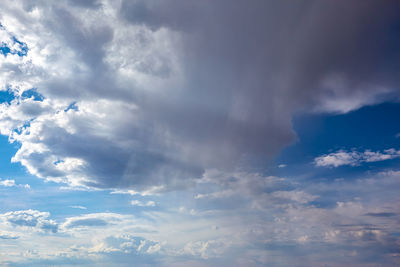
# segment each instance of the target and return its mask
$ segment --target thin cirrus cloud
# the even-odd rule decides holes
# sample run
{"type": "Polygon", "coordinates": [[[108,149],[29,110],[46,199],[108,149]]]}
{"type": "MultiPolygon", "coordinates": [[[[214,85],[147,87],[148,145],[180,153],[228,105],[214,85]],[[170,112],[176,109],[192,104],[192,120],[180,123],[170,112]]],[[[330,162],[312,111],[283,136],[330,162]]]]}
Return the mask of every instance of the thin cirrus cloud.
{"type": "Polygon", "coordinates": [[[296,111],[306,109],[316,112],[346,113],[364,105],[378,103],[398,93],[398,80],[394,66],[397,56],[391,53],[399,40],[395,38],[378,43],[370,41],[386,38],[387,25],[394,21],[398,6],[393,0],[382,3],[367,0],[360,9],[355,3],[319,2],[257,1],[232,3],[228,1],[188,1],[183,4],[177,1],[151,1],[92,1],[82,4],[72,1],[42,2],[2,1],[2,35],[26,45],[27,54],[3,54],[1,85],[12,93],[16,99],[1,105],[0,132],[21,145],[13,160],[22,164],[32,174],[41,178],[84,188],[126,188],[144,191],[157,185],[166,191],[193,186],[193,179],[201,177],[205,170],[211,168],[228,169],[249,157],[271,158],[296,138],[290,120],[296,111]],[[35,88],[43,98],[22,98],[23,92],[35,88]],[[375,25],[366,32],[369,22],[375,25]],[[381,64],[364,64],[373,61],[381,64]],[[342,19],[337,21],[338,13],[342,19]]]}

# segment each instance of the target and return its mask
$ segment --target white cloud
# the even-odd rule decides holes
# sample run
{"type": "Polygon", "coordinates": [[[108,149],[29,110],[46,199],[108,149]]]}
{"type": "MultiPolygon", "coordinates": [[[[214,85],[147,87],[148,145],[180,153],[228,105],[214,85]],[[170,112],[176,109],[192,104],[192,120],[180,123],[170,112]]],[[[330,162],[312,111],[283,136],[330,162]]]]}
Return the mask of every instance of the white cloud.
{"type": "Polygon", "coordinates": [[[15,181],[16,180],[5,179],[7,180],[2,180],[0,181],[0,185],[7,187],[11,187],[16,186],[15,181]]]}
{"type": "Polygon", "coordinates": [[[314,159],[315,166],[328,166],[338,167],[344,165],[357,166],[364,162],[374,162],[388,160],[400,157],[400,151],[390,148],[392,149],[387,149],[382,152],[375,152],[368,150],[363,152],[351,151],[349,152],[344,150],[340,150],[336,152],[320,156],[314,159]]]}
{"type": "Polygon", "coordinates": [[[86,207],[78,205],[74,205],[72,206],[68,206],[71,208],[84,210],[88,209],[86,207]]]}
{"type": "Polygon", "coordinates": [[[58,224],[53,220],[47,218],[51,215],[47,212],[42,212],[35,210],[28,210],[14,211],[5,213],[0,215],[1,218],[6,222],[19,227],[27,227],[34,230],[39,231],[44,231],[56,233],[58,230],[58,224]]]}
{"type": "Polygon", "coordinates": [[[122,215],[113,213],[91,213],[93,214],[88,214],[74,217],[70,217],[66,219],[64,223],[60,227],[66,230],[73,228],[80,228],[103,227],[108,227],[106,226],[117,224],[121,222],[124,218],[122,215]]]}
{"type": "Polygon", "coordinates": [[[186,244],[183,250],[183,253],[195,256],[198,256],[204,259],[207,259],[211,257],[217,257],[222,255],[230,245],[228,242],[227,244],[225,240],[208,240],[206,241],[200,241],[190,242],[186,244]]]}
{"type": "MultiPolygon", "coordinates": [[[[1,261],[24,251],[25,259],[36,260],[60,260],[64,258],[75,261],[79,259],[89,261],[123,265],[123,260],[130,261],[134,259],[153,264],[154,257],[170,266],[191,262],[193,264],[206,260],[207,264],[232,259],[232,265],[240,265],[238,259],[242,262],[247,262],[255,259],[260,260],[257,255],[283,252],[272,246],[289,245],[316,249],[315,253],[310,252],[309,257],[324,259],[334,245],[334,253],[338,253],[341,247],[352,250],[394,247],[395,241],[392,234],[396,232],[399,211],[396,202],[392,201],[400,186],[397,172],[386,172],[372,177],[349,181],[340,181],[330,184],[302,184],[277,177],[266,177],[259,174],[239,172],[235,173],[225,173],[209,171],[199,182],[194,192],[200,194],[207,183],[213,183],[215,189],[224,184],[234,192],[227,202],[227,197],[194,200],[189,197],[197,194],[189,194],[172,203],[186,205],[180,208],[154,209],[145,209],[141,214],[93,213],[59,219],[54,224],[58,225],[58,232],[43,230],[39,221],[51,221],[49,213],[31,210],[9,212],[1,215],[0,227],[4,232],[0,233],[4,241],[0,246],[6,246],[6,242],[15,242],[19,250],[11,250],[7,247],[9,256],[1,254],[1,261]],[[326,192],[341,191],[344,197],[358,195],[356,199],[333,199],[333,205],[322,205],[310,204],[311,201],[332,201],[326,192]],[[207,205],[207,201],[212,201],[212,205],[207,205]],[[34,248],[32,244],[40,244],[34,248]]],[[[159,195],[160,203],[171,200],[168,195],[159,195]]],[[[274,260],[265,259],[264,266],[274,260]]],[[[15,256],[10,262],[17,262],[19,258],[15,256]]]]}
{"type": "Polygon", "coordinates": [[[154,201],[150,201],[144,202],[137,200],[132,200],[131,203],[131,205],[135,206],[144,207],[152,207],[156,206],[155,202],[154,201]]]}
{"type": "Polygon", "coordinates": [[[0,239],[18,239],[19,237],[19,236],[13,233],[5,231],[0,231],[0,239]]]}
{"type": "Polygon", "coordinates": [[[0,178],[0,186],[9,187],[22,187],[28,189],[30,188],[30,185],[28,184],[17,184],[16,185],[15,180],[11,179],[1,180],[0,178]]]}

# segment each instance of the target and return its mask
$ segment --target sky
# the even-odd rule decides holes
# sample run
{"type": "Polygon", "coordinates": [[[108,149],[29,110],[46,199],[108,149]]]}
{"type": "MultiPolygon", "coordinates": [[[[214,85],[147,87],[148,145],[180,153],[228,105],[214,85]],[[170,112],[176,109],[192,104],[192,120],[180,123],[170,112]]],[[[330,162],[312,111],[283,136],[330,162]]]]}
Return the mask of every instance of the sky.
{"type": "Polygon", "coordinates": [[[0,266],[269,266],[274,267],[399,266],[400,260],[400,2],[372,0],[359,1],[313,0],[217,0],[2,0],[0,8],[0,266]]]}

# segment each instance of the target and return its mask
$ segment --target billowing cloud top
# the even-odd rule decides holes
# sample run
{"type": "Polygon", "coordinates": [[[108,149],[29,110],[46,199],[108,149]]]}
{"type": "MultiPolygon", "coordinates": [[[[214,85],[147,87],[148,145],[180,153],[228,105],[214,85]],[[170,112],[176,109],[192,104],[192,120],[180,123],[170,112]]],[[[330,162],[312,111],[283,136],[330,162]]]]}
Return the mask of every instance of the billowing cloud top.
{"type": "Polygon", "coordinates": [[[365,1],[361,4],[356,2],[320,1],[180,1],[142,0],[126,1],[1,1],[1,70],[0,87],[8,96],[8,100],[0,105],[0,132],[21,145],[13,160],[20,163],[36,176],[74,186],[92,188],[131,188],[139,191],[157,187],[160,191],[186,187],[208,169],[231,169],[236,166],[246,169],[254,159],[268,160],[296,138],[291,125],[292,116],[300,111],[345,113],[365,105],[398,98],[399,84],[397,72],[399,62],[399,36],[391,34],[400,6],[397,1],[365,1]]]}

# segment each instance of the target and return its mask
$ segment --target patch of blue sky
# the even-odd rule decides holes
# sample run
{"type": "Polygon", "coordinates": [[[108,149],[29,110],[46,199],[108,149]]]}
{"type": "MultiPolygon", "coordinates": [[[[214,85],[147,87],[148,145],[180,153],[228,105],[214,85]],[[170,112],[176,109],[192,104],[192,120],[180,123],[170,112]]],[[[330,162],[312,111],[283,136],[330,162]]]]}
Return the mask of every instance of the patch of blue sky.
{"type": "Polygon", "coordinates": [[[18,40],[16,37],[13,36],[11,37],[12,43],[10,48],[10,45],[4,42],[1,43],[0,48],[0,53],[6,56],[9,54],[13,55],[17,55],[21,57],[26,56],[29,50],[27,44],[18,40]]]}
{"type": "Polygon", "coordinates": [[[0,104],[3,103],[5,103],[10,104],[12,100],[14,100],[16,98],[12,91],[8,89],[4,91],[0,91],[0,104]]]}
{"type": "MultiPolygon", "coordinates": [[[[23,130],[29,127],[31,123],[34,119],[33,117],[31,120],[25,121],[25,123],[21,126],[18,128],[14,129],[14,133],[15,132],[19,134],[21,134],[23,130]]],[[[21,145],[18,143],[16,143],[16,147],[18,147],[21,145]]]]}
{"type": "Polygon", "coordinates": [[[77,105],[76,101],[73,102],[63,111],[66,112],[69,110],[73,110],[78,111],[79,109],[77,105]]]}
{"type": "Polygon", "coordinates": [[[280,175],[289,176],[300,176],[303,174],[313,179],[317,177],[325,179],[336,179],[340,177],[351,177],[356,178],[367,171],[380,171],[398,166],[400,159],[395,159],[376,162],[365,162],[355,166],[341,166],[336,168],[316,167],[314,163],[314,159],[319,156],[341,150],[352,151],[353,149],[360,152],[367,150],[376,151],[381,151],[392,148],[399,149],[400,145],[400,139],[395,137],[400,131],[400,125],[398,122],[398,116],[400,113],[400,103],[385,103],[378,105],[365,107],[349,113],[340,115],[322,114],[303,114],[295,117],[293,121],[295,130],[298,136],[298,140],[295,143],[283,150],[276,160],[277,165],[282,164],[286,164],[287,168],[278,168],[274,171],[280,175]]]}
{"type": "MultiPolygon", "coordinates": [[[[26,99],[33,98],[34,101],[42,101],[46,98],[43,95],[38,92],[36,88],[31,88],[33,89],[26,90],[22,93],[20,99],[22,100],[26,99]]],[[[7,88],[7,90],[1,91],[0,92],[0,104],[3,103],[11,104],[11,103],[13,100],[18,98],[10,88],[7,88]]]]}
{"type": "Polygon", "coordinates": [[[27,90],[22,93],[21,95],[21,99],[26,99],[33,98],[34,101],[43,101],[45,98],[42,94],[38,93],[36,88],[32,88],[32,89],[27,90]]]}
{"type": "Polygon", "coordinates": [[[18,45],[18,49],[16,50],[16,54],[18,54],[20,56],[26,56],[28,52],[29,49],[28,48],[27,44],[18,40],[17,38],[13,36],[12,39],[14,43],[18,45]]]}
{"type": "Polygon", "coordinates": [[[14,143],[10,144],[8,140],[8,137],[0,135],[0,178],[4,179],[15,176],[24,175],[25,175],[25,168],[20,165],[19,163],[15,163],[11,164],[10,162],[12,157],[14,156],[17,151],[19,147],[19,145],[14,143]]]}

